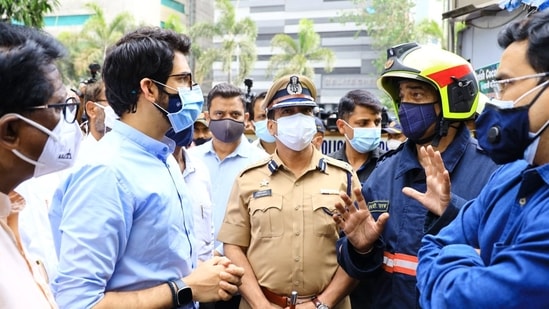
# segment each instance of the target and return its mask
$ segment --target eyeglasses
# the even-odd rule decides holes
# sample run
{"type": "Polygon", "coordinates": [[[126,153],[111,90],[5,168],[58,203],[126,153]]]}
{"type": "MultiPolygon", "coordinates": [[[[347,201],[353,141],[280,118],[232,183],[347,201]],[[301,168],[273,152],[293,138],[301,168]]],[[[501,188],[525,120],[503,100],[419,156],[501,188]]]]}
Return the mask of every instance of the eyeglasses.
{"type": "Polygon", "coordinates": [[[33,110],[37,110],[42,109],[53,108],[57,111],[62,113],[65,121],[71,124],[75,122],[77,117],[80,106],[80,102],[73,97],[68,97],[64,103],[58,103],[42,105],[38,106],[29,107],[26,109],[33,110]]]}
{"type": "Polygon", "coordinates": [[[544,77],[549,76],[549,72],[542,72],[544,73],[540,73],[528,75],[500,80],[495,80],[494,83],[494,87],[496,98],[500,99],[502,94],[508,86],[509,85],[516,81],[526,80],[527,79],[544,77]]]}
{"type": "Polygon", "coordinates": [[[191,90],[193,85],[192,73],[188,72],[184,72],[182,73],[169,75],[168,77],[175,77],[177,82],[181,83],[186,84],[191,90]]]}

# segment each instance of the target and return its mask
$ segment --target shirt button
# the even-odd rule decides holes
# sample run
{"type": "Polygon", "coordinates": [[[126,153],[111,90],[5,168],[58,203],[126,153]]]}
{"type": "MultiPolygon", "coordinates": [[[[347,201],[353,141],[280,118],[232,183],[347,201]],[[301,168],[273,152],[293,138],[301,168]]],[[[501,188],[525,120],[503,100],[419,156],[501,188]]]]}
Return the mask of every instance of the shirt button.
{"type": "Polygon", "coordinates": [[[298,182],[296,182],[295,185],[297,187],[301,184],[298,182]]]}
{"type": "Polygon", "coordinates": [[[526,203],[526,198],[520,198],[519,201],[520,206],[524,206],[526,203]]]}
{"type": "Polygon", "coordinates": [[[294,281],[294,285],[298,286],[300,283],[299,281],[294,281]]]}
{"type": "Polygon", "coordinates": [[[296,205],[295,208],[295,210],[299,210],[300,206],[298,205],[296,205]]]}
{"type": "Polygon", "coordinates": [[[299,230],[298,232],[297,230],[295,233],[296,236],[299,236],[300,234],[299,230]]]}
{"type": "Polygon", "coordinates": [[[300,257],[298,257],[300,256],[296,257],[293,259],[297,262],[301,261],[300,260],[300,257]]]}

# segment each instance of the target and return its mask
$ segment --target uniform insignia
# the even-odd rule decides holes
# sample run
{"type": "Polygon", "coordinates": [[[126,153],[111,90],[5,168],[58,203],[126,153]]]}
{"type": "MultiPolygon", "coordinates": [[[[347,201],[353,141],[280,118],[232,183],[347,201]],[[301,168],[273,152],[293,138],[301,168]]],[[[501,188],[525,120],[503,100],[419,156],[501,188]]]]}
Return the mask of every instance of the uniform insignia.
{"type": "Polygon", "coordinates": [[[390,58],[391,59],[388,59],[384,65],[384,69],[388,69],[391,68],[394,63],[394,59],[390,58]]]}
{"type": "Polygon", "coordinates": [[[260,187],[265,187],[269,185],[269,183],[268,179],[264,179],[260,182],[259,186],[260,184],[260,187]]]}
{"type": "Polygon", "coordinates": [[[253,193],[253,198],[255,199],[268,196],[272,196],[272,190],[270,189],[266,189],[268,190],[257,191],[253,193]]]}
{"type": "Polygon", "coordinates": [[[290,81],[287,86],[286,89],[289,95],[303,94],[302,93],[302,91],[303,89],[298,76],[291,76],[290,79],[290,81]]]}

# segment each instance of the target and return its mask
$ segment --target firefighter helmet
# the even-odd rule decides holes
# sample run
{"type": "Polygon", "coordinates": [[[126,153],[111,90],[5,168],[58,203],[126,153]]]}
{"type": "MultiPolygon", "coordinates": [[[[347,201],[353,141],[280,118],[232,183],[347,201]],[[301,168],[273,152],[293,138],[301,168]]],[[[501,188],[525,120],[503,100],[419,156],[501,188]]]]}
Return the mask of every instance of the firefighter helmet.
{"type": "Polygon", "coordinates": [[[404,79],[412,79],[428,83],[436,89],[439,94],[442,110],[442,118],[446,120],[464,120],[472,118],[476,111],[479,99],[479,90],[477,78],[471,64],[463,58],[453,53],[436,47],[419,45],[415,43],[406,43],[392,47],[387,50],[387,59],[383,72],[377,82],[379,88],[385,91],[392,99],[397,112],[400,102],[398,81],[404,79]]]}

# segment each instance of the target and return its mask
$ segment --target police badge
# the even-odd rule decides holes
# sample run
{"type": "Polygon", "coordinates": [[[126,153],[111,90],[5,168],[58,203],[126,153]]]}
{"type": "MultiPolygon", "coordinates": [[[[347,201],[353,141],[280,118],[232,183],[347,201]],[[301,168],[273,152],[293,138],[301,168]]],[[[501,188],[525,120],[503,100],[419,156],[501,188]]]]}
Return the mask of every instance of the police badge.
{"type": "Polygon", "coordinates": [[[290,94],[291,95],[302,94],[302,86],[299,80],[299,77],[294,75],[290,77],[290,81],[287,86],[286,89],[289,95],[290,94]]]}

